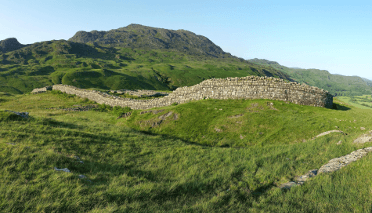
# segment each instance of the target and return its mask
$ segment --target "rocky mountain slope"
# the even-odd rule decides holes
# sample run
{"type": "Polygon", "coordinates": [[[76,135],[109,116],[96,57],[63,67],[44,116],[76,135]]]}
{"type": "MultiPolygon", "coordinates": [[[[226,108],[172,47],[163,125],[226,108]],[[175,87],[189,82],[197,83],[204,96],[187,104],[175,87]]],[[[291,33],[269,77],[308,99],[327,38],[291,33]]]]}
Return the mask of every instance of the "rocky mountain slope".
{"type": "Polygon", "coordinates": [[[1,40],[0,43],[0,53],[3,53],[19,49],[27,45],[24,45],[20,44],[16,38],[7,38],[9,39],[1,40]]]}
{"type": "Polygon", "coordinates": [[[221,48],[205,37],[186,30],[172,30],[150,27],[137,24],[132,24],[125,27],[108,31],[93,31],[89,32],[81,31],[77,32],[69,41],[81,43],[85,43],[103,46],[136,48],[147,49],[157,49],[176,50],[183,53],[199,55],[201,54],[216,57],[229,57],[231,55],[224,52],[221,48]]]}

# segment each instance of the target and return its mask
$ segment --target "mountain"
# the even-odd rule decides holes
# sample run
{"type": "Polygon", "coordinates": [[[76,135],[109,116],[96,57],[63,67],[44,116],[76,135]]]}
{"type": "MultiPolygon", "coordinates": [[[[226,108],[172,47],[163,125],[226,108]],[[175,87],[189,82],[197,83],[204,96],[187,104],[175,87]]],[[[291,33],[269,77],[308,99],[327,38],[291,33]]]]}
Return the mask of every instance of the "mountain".
{"type": "Polygon", "coordinates": [[[281,65],[277,62],[264,59],[261,59],[256,58],[248,60],[249,61],[256,64],[267,65],[279,65],[279,66],[281,65]]]}
{"type": "Polygon", "coordinates": [[[0,53],[3,53],[19,49],[27,45],[24,45],[20,44],[16,38],[10,38],[0,41],[0,53]]]}
{"type": "Polygon", "coordinates": [[[227,53],[204,36],[200,36],[186,30],[169,30],[138,25],[128,25],[130,26],[109,31],[77,32],[70,40],[54,40],[25,45],[20,44],[14,39],[8,39],[0,42],[6,47],[6,51],[0,53],[0,92],[17,93],[24,93],[29,92],[36,88],[54,84],[65,84],[83,88],[93,88],[106,90],[113,89],[136,89],[173,90],[178,87],[195,85],[206,79],[214,78],[241,77],[250,75],[278,77],[289,81],[293,81],[288,75],[274,68],[263,65],[255,64],[227,53]]]}
{"type": "Polygon", "coordinates": [[[264,66],[274,68],[283,72],[289,75],[295,81],[324,89],[328,91],[335,96],[357,96],[365,94],[372,94],[372,81],[356,76],[346,76],[335,74],[331,74],[325,70],[311,69],[291,68],[283,66],[276,62],[270,61],[263,59],[251,59],[250,62],[264,66]]]}
{"type": "Polygon", "coordinates": [[[216,45],[207,38],[189,31],[183,30],[172,30],[150,27],[137,24],[132,24],[125,27],[108,31],[93,31],[89,32],[81,31],[77,32],[73,37],[68,40],[69,41],[81,43],[88,43],[102,46],[119,47],[139,48],[144,49],[158,49],[175,50],[189,54],[194,54],[199,55],[199,54],[211,56],[219,58],[227,57],[231,55],[226,53],[217,45],[216,45]]]}

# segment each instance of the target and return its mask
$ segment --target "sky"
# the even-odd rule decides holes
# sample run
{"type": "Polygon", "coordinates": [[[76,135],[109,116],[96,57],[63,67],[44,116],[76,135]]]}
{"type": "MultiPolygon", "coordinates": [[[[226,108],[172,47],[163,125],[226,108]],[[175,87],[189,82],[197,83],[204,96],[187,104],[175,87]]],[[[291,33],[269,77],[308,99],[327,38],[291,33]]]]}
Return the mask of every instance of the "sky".
{"type": "Polygon", "coordinates": [[[0,40],[12,37],[17,38],[20,43],[25,44],[51,40],[68,39],[74,35],[77,31],[108,30],[124,27],[132,23],[155,27],[175,30],[184,29],[206,37],[219,46],[226,52],[245,59],[259,58],[275,61],[287,67],[314,68],[328,71],[333,74],[338,74],[350,76],[356,75],[365,78],[372,79],[372,44],[371,40],[372,30],[372,1],[312,0],[291,1],[283,0],[272,1],[268,0],[220,1],[221,0],[155,1],[127,0],[32,0],[0,0],[0,40]]]}

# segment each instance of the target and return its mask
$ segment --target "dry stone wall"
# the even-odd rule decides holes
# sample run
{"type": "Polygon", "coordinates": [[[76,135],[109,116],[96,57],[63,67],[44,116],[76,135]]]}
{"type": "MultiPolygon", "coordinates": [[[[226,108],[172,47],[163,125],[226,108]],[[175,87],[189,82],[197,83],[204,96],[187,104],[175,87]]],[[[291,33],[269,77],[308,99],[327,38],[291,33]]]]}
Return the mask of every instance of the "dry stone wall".
{"type": "Polygon", "coordinates": [[[51,86],[47,86],[42,88],[37,88],[33,89],[31,93],[35,94],[40,93],[47,92],[45,91],[52,90],[52,87],[51,86]]]}
{"type": "Polygon", "coordinates": [[[325,90],[314,87],[293,82],[288,83],[282,79],[267,77],[247,76],[249,77],[218,79],[208,79],[196,85],[188,87],[182,87],[177,89],[165,97],[147,100],[139,100],[114,96],[98,91],[81,89],[67,85],[55,85],[51,88],[69,94],[74,94],[80,97],[89,99],[95,101],[100,104],[105,104],[113,106],[129,107],[133,109],[148,109],[158,107],[168,106],[174,103],[182,104],[193,100],[210,99],[267,99],[287,101],[297,104],[331,108],[333,104],[333,96],[325,90]]]}

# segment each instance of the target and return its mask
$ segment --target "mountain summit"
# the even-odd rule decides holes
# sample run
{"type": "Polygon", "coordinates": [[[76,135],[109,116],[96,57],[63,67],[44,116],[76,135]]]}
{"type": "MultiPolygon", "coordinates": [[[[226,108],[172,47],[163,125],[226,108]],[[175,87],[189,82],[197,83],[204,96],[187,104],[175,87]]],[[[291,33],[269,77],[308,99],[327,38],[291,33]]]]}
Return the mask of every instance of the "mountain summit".
{"type": "Polygon", "coordinates": [[[176,50],[178,51],[196,55],[206,55],[216,57],[218,58],[231,55],[224,52],[221,48],[205,37],[186,30],[169,30],[167,29],[150,27],[137,24],[132,24],[125,27],[108,31],[93,31],[89,32],[83,31],[78,31],[69,41],[81,43],[88,43],[102,46],[121,47],[148,49],[157,49],[176,50]]]}
{"type": "Polygon", "coordinates": [[[19,49],[27,45],[24,45],[20,44],[16,38],[7,38],[9,39],[1,40],[0,43],[0,52],[3,53],[19,49]]]}

